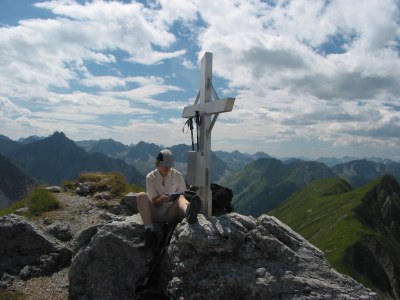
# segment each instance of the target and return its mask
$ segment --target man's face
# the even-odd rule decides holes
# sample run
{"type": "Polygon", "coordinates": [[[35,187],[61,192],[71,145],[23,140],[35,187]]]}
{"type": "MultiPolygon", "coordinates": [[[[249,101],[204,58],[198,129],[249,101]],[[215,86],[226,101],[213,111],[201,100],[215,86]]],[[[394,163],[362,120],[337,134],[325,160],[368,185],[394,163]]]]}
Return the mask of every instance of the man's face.
{"type": "Polygon", "coordinates": [[[161,166],[163,165],[159,164],[159,170],[162,176],[165,177],[166,177],[168,173],[171,168],[169,167],[161,166]]]}

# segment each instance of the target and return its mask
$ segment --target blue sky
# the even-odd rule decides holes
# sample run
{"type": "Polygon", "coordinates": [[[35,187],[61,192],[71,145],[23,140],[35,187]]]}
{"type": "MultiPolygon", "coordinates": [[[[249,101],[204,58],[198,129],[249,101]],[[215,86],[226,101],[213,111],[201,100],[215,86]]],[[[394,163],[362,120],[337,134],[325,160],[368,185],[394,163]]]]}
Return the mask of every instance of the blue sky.
{"type": "Polygon", "coordinates": [[[400,161],[400,2],[393,0],[338,0],[334,1],[302,0],[289,1],[223,0],[182,1],[176,0],[146,1],[0,0],[0,133],[14,139],[33,135],[46,136],[60,130],[73,140],[112,138],[126,144],[136,143],[142,140],[168,146],[181,143],[190,144],[190,135],[181,133],[185,120],[181,118],[182,108],[193,103],[199,89],[200,61],[205,52],[213,52],[213,84],[220,98],[235,97],[236,101],[232,112],[221,114],[213,130],[212,149],[253,153],[260,150],[277,157],[292,156],[314,158],[325,156],[385,157],[400,161]]]}

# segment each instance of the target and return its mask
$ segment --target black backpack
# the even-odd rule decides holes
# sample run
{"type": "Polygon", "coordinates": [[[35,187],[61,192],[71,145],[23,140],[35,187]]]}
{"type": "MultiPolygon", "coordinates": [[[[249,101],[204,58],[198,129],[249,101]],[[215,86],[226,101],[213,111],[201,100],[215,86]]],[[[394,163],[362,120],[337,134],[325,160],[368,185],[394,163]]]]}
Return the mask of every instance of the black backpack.
{"type": "Polygon", "coordinates": [[[232,203],[233,194],[232,190],[226,187],[224,187],[215,183],[211,183],[210,188],[212,192],[212,215],[215,216],[219,216],[224,214],[233,212],[234,210],[232,203]]]}
{"type": "MultiPolygon", "coordinates": [[[[219,216],[224,214],[233,212],[234,208],[232,204],[233,192],[231,189],[227,188],[215,183],[210,183],[210,187],[212,194],[212,216],[219,216]]],[[[189,202],[192,196],[196,194],[197,188],[195,187],[190,187],[185,191],[184,195],[189,202]]]]}

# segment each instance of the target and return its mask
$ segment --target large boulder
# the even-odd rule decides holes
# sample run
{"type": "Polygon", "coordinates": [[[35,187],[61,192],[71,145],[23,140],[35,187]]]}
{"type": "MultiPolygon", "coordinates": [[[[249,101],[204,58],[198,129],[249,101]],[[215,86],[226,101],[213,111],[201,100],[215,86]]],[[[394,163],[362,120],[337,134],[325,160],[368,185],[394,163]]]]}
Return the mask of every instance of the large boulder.
{"type": "MultiPolygon", "coordinates": [[[[257,219],[233,213],[225,216],[207,218],[200,215],[198,224],[190,225],[185,221],[177,225],[165,254],[160,262],[158,289],[178,299],[363,299],[376,299],[376,295],[356,281],[335,271],[324,258],[323,253],[274,217],[263,215],[257,219]]],[[[148,272],[154,254],[143,246],[143,226],[137,214],[121,222],[114,221],[98,229],[88,244],[80,249],[73,261],[69,271],[69,299],[135,299],[135,287],[148,272]]]]}
{"type": "Polygon", "coordinates": [[[375,299],[375,294],[356,281],[335,271],[326,261],[322,252],[277,219],[263,214],[257,219],[236,214],[232,214],[217,218],[213,217],[209,218],[199,217],[199,225],[189,226],[183,224],[178,227],[168,249],[168,257],[171,270],[171,278],[166,289],[174,295],[186,299],[291,299],[375,299]]]}
{"type": "Polygon", "coordinates": [[[153,256],[152,252],[144,247],[143,239],[144,229],[139,215],[128,217],[123,221],[112,221],[99,228],[93,228],[88,231],[83,232],[78,236],[84,236],[87,241],[90,237],[90,233],[94,235],[86,246],[84,242],[75,241],[81,245],[75,245],[74,249],[80,249],[72,262],[69,272],[69,299],[134,299],[136,283],[140,277],[144,275],[153,256]]]}
{"type": "Polygon", "coordinates": [[[68,265],[71,260],[72,252],[55,238],[45,234],[44,230],[20,216],[11,214],[0,217],[0,276],[0,281],[3,281],[13,276],[19,277],[23,279],[27,279],[31,277],[49,275],[68,265]]]}

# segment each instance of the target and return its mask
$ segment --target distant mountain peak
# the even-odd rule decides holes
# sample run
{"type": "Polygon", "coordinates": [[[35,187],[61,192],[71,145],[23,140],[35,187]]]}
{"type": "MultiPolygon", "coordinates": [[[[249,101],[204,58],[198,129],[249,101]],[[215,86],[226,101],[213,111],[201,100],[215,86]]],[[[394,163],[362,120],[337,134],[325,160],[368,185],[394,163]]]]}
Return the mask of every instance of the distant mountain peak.
{"type": "Polygon", "coordinates": [[[67,138],[65,134],[63,132],[55,131],[51,136],[51,138],[67,138]]]}
{"type": "Polygon", "coordinates": [[[0,139],[6,140],[10,140],[10,141],[12,140],[8,137],[0,134],[0,139]]]}
{"type": "Polygon", "coordinates": [[[380,228],[384,232],[389,232],[393,231],[393,233],[400,241],[400,223],[398,219],[400,212],[400,185],[394,176],[388,174],[383,176],[376,186],[365,195],[362,205],[356,210],[361,220],[372,228],[380,228]]]}

